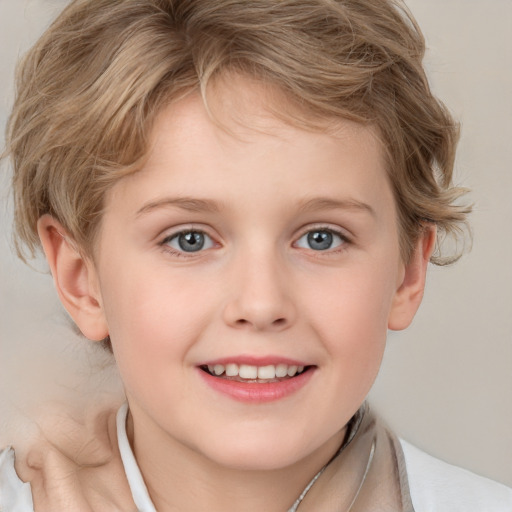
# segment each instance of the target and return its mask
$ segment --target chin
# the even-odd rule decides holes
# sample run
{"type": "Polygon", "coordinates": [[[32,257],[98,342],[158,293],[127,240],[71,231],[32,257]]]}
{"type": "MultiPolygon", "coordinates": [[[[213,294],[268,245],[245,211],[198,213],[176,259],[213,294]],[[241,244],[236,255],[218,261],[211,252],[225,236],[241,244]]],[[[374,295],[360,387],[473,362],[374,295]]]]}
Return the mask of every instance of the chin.
{"type": "Polygon", "coordinates": [[[255,439],[239,438],[234,442],[228,442],[217,444],[208,447],[202,454],[216,464],[225,468],[240,471],[272,471],[281,469],[291,466],[300,460],[300,452],[297,445],[293,443],[283,443],[281,439],[262,439],[260,443],[255,439]]]}

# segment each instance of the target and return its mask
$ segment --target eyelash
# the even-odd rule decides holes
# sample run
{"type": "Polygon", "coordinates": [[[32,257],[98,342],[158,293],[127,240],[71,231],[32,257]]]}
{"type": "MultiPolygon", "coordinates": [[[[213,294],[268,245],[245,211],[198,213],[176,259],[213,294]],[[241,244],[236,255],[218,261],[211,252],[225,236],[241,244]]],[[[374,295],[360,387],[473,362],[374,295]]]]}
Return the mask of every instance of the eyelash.
{"type": "MultiPolygon", "coordinates": [[[[159,244],[163,250],[171,254],[176,257],[189,258],[201,253],[208,249],[212,248],[219,245],[207,232],[201,229],[190,227],[171,234],[165,237],[159,244]],[[177,250],[169,245],[172,240],[178,239],[178,237],[192,233],[200,235],[210,240],[209,245],[206,249],[202,247],[196,251],[177,250]]],[[[351,239],[344,233],[339,230],[323,225],[310,227],[306,230],[297,238],[293,244],[294,247],[301,248],[297,246],[298,242],[306,236],[312,233],[329,233],[339,238],[341,242],[339,245],[333,248],[328,248],[324,250],[315,250],[311,248],[302,248],[307,250],[316,255],[331,255],[338,254],[347,249],[347,245],[352,243],[351,239]]]]}

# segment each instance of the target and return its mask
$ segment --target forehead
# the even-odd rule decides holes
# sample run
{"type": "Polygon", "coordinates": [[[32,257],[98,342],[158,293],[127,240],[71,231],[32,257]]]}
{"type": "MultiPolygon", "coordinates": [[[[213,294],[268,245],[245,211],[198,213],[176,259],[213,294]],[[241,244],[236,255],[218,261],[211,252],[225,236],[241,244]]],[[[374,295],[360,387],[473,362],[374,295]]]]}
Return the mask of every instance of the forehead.
{"type": "Polygon", "coordinates": [[[148,163],[145,168],[151,167],[162,154],[161,147],[171,145],[176,155],[185,143],[194,142],[201,146],[208,141],[215,145],[210,150],[223,146],[230,149],[247,147],[252,144],[282,145],[287,143],[292,146],[294,140],[301,139],[313,141],[318,147],[341,143],[346,145],[357,144],[363,152],[376,155],[381,165],[385,165],[384,153],[378,134],[377,128],[371,125],[365,125],[344,119],[322,116],[304,110],[281,89],[268,83],[237,74],[227,74],[209,82],[209,86],[203,94],[193,91],[183,98],[171,104],[160,112],[152,128],[148,163]]]}
{"type": "MultiPolygon", "coordinates": [[[[137,200],[158,201],[167,195],[190,197],[212,196],[218,202],[233,200],[245,195],[266,202],[264,189],[281,188],[283,203],[289,194],[291,199],[305,203],[314,196],[329,198],[335,182],[339,193],[353,202],[366,202],[357,195],[366,195],[366,201],[378,199],[375,192],[383,187],[388,189],[384,197],[391,197],[381,144],[373,128],[345,120],[324,119],[322,129],[318,120],[313,120],[309,126],[304,126],[304,118],[279,90],[266,84],[236,77],[230,82],[218,82],[209,90],[206,100],[197,91],[169,105],[159,113],[152,128],[148,157],[142,170],[121,180],[112,190],[117,197],[121,192],[137,195],[137,200]]],[[[137,203],[135,197],[126,204],[137,203]]]]}

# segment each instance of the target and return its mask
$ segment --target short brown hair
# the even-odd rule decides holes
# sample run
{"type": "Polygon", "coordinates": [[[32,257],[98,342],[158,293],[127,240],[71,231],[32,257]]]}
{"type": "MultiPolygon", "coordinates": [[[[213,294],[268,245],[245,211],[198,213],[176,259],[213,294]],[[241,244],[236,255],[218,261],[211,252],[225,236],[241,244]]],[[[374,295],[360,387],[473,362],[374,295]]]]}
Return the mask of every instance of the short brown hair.
{"type": "MultiPolygon", "coordinates": [[[[440,236],[459,234],[470,209],[455,202],[464,190],[451,185],[458,127],[444,106],[432,95],[422,64],[425,48],[424,38],[411,15],[400,0],[75,0],[68,6],[25,57],[18,71],[16,100],[8,126],[7,147],[14,164],[13,184],[18,253],[24,258],[24,244],[32,255],[39,244],[36,228],[37,218],[48,212],[60,221],[79,245],[89,252],[100,221],[105,193],[119,178],[139,169],[147,151],[148,137],[155,116],[165,105],[193,90],[205,91],[210,78],[229,72],[239,72],[278,87],[309,117],[344,118],[376,126],[386,151],[389,175],[397,203],[403,257],[407,259],[425,223],[436,223],[440,236]]],[[[433,261],[441,264],[457,259],[457,253],[448,258],[435,255],[433,261]]]]}

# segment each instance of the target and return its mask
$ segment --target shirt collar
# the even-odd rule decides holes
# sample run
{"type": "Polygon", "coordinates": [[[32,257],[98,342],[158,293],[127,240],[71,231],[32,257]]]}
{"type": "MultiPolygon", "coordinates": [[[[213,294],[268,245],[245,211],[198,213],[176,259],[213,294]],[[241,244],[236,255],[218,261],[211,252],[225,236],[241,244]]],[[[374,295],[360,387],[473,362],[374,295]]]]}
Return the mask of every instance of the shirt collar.
{"type": "Polygon", "coordinates": [[[124,468],[134,502],[137,507],[138,512],[156,512],[155,507],[151,500],[146,486],[132,450],[127,436],[126,427],[126,423],[128,412],[128,404],[124,403],[118,411],[116,420],[117,424],[118,444],[124,468]]]}

